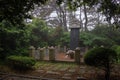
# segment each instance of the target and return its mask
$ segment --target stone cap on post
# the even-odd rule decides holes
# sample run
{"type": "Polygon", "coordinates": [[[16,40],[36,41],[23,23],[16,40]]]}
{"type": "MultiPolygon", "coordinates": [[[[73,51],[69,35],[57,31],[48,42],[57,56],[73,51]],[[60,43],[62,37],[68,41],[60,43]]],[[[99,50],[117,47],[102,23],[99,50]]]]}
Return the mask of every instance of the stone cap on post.
{"type": "Polygon", "coordinates": [[[42,48],[38,47],[37,50],[40,50],[42,48]]]}
{"type": "Polygon", "coordinates": [[[36,48],[34,46],[30,46],[29,49],[31,50],[36,48]]]}
{"type": "Polygon", "coordinates": [[[52,46],[50,47],[48,48],[50,49],[56,49],[52,46]]]}
{"type": "Polygon", "coordinates": [[[76,47],[75,51],[76,50],[80,50],[80,47],[76,47]]]}

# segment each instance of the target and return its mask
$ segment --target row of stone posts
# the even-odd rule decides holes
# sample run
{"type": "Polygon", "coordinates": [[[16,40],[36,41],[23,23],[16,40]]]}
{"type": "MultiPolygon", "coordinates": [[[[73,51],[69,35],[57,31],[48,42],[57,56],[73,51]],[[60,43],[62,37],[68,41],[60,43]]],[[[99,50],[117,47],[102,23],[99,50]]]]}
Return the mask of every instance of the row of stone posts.
{"type": "MultiPolygon", "coordinates": [[[[46,52],[44,52],[48,50],[48,56],[50,61],[55,61],[55,54],[56,54],[56,51],[54,47],[48,47],[48,48],[45,48],[45,47],[44,48],[41,48],[39,47],[37,48],[37,50],[35,49],[35,47],[32,46],[29,48],[30,52],[29,52],[29,56],[34,58],[38,60],[44,60],[46,54],[45,54],[46,52]],[[37,52],[38,54],[36,54],[37,52]],[[37,55],[37,58],[36,58],[37,55]],[[36,52],[36,51],[38,51],[36,52]]],[[[74,56],[74,59],[76,63],[78,63],[79,64],[82,61],[80,60],[80,48],[78,47],[75,49],[75,53],[73,55],[74,56]]]]}
{"type": "MultiPolygon", "coordinates": [[[[45,47],[43,48],[38,47],[36,51],[35,47],[31,46],[29,49],[30,53],[29,51],[29,56],[34,58],[38,60],[44,60],[45,55],[46,51],[46,48],[45,47]],[[36,57],[36,55],[37,55],[37,56],[36,57]]],[[[49,60],[51,61],[55,61],[55,48],[53,47],[49,47],[48,49],[49,53],[48,51],[49,55],[49,60]]]]}

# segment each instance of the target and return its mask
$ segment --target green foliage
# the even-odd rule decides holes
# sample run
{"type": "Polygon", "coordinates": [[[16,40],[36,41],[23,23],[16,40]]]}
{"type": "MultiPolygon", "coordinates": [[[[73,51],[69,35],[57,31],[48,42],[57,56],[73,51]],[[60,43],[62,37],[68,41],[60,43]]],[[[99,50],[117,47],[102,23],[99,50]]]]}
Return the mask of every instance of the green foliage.
{"type": "Polygon", "coordinates": [[[100,46],[98,47],[103,46],[107,46],[107,47],[111,45],[112,45],[113,42],[109,41],[111,42],[105,42],[109,40],[105,37],[100,36],[96,34],[93,34],[92,31],[90,32],[82,32],[80,35],[80,39],[83,43],[85,46],[94,47],[100,46]]]}
{"type": "Polygon", "coordinates": [[[117,59],[118,57],[117,62],[120,63],[120,46],[116,45],[112,46],[112,49],[116,51],[117,55],[117,59]]]}
{"type": "Polygon", "coordinates": [[[111,21],[112,19],[112,21],[115,26],[116,27],[120,27],[120,23],[118,22],[120,22],[119,18],[120,14],[119,15],[120,11],[120,1],[118,0],[66,0],[68,1],[61,0],[57,0],[57,2],[59,5],[63,3],[63,2],[67,4],[69,8],[69,9],[76,10],[77,8],[81,6],[86,5],[90,7],[96,7],[96,10],[102,13],[106,16],[106,22],[107,20],[110,25],[111,21]]]}
{"type": "Polygon", "coordinates": [[[103,25],[99,26],[96,26],[93,30],[86,32],[81,32],[80,36],[80,40],[82,41],[84,45],[92,47],[100,46],[99,47],[101,46],[110,47],[114,45],[119,45],[120,43],[120,36],[119,38],[120,33],[120,29],[114,29],[113,26],[103,25]]]}
{"type": "Polygon", "coordinates": [[[70,39],[70,32],[63,32],[63,34],[61,38],[60,39],[60,43],[62,46],[66,46],[69,47],[70,39]]]}
{"type": "Polygon", "coordinates": [[[62,46],[70,44],[69,43],[69,33],[67,32],[65,33],[62,28],[63,27],[53,27],[55,28],[51,27],[47,26],[47,25],[44,20],[43,20],[36,18],[34,19],[33,19],[32,23],[31,23],[27,26],[31,29],[29,29],[30,39],[30,45],[37,47],[40,46],[40,47],[44,47],[49,45],[50,46],[62,45],[62,46]]]}
{"type": "Polygon", "coordinates": [[[100,47],[96,48],[94,48],[88,51],[85,56],[84,58],[84,62],[88,65],[97,67],[103,69],[105,72],[105,78],[106,80],[110,80],[110,69],[113,67],[111,67],[113,63],[115,63],[117,59],[117,54],[114,50],[106,48],[100,47]]]}
{"type": "Polygon", "coordinates": [[[18,48],[14,51],[14,55],[21,56],[29,56],[29,52],[28,48],[18,48]]]}
{"type": "Polygon", "coordinates": [[[31,23],[27,26],[31,29],[29,29],[30,39],[30,45],[32,45],[36,47],[40,46],[41,47],[47,46],[48,42],[48,38],[50,38],[48,36],[49,32],[49,28],[45,22],[43,20],[36,18],[37,19],[33,19],[32,23],[31,23]]]}
{"type": "Polygon", "coordinates": [[[95,46],[94,41],[97,40],[103,40],[104,38],[99,37],[89,32],[82,32],[80,35],[80,39],[82,40],[84,45],[91,46],[95,46]]]}
{"type": "Polygon", "coordinates": [[[14,69],[21,70],[25,70],[32,69],[32,68],[35,64],[36,62],[33,58],[20,56],[9,56],[8,58],[7,56],[8,65],[14,69]]]}
{"type": "Polygon", "coordinates": [[[111,47],[114,43],[114,45],[119,45],[120,43],[120,36],[119,38],[120,33],[120,29],[114,29],[112,24],[111,26],[108,25],[102,25],[100,26],[96,26],[95,29],[94,28],[91,32],[94,34],[98,34],[96,35],[98,36],[106,38],[106,41],[104,42],[109,42],[109,43],[111,47]]]}
{"type": "Polygon", "coordinates": [[[63,35],[63,29],[60,27],[55,27],[57,28],[53,28],[50,33],[49,38],[49,45],[52,46],[60,45],[61,43],[61,39],[63,35]]]}
{"type": "Polygon", "coordinates": [[[44,3],[48,0],[0,0],[0,12],[1,10],[0,15],[0,22],[2,22],[4,20],[8,21],[13,24],[18,25],[18,24],[22,24],[22,23],[24,20],[24,18],[31,18],[31,16],[28,12],[33,9],[34,9],[34,5],[37,4],[37,5],[46,4],[44,3]]]}
{"type": "MultiPolygon", "coordinates": [[[[28,46],[28,40],[29,42],[28,37],[26,30],[26,29],[25,25],[24,28],[22,25],[16,26],[14,26],[10,23],[6,21],[2,21],[4,22],[0,23],[0,48],[3,50],[0,50],[0,59],[5,59],[6,56],[14,53],[15,55],[14,51],[15,53],[17,49],[20,48],[24,48],[28,46]]],[[[19,52],[20,53],[21,53],[20,49],[19,52]]]]}
{"type": "Polygon", "coordinates": [[[117,55],[115,51],[111,49],[99,47],[98,48],[94,48],[88,51],[84,57],[84,60],[87,65],[93,66],[97,67],[104,68],[107,66],[108,63],[109,65],[115,62],[116,59],[117,61],[117,55]]]}
{"type": "MultiPolygon", "coordinates": [[[[19,0],[21,1],[17,0],[10,0],[12,1],[6,0],[0,0],[0,22],[3,22],[1,21],[6,20],[12,23],[13,24],[21,24],[23,22],[24,18],[31,18],[31,14],[27,13],[31,10],[35,8],[34,5],[38,5],[45,4],[46,1],[49,1],[47,0],[19,0]]],[[[105,15],[107,19],[106,19],[109,23],[111,19],[115,19],[113,21],[115,22],[113,23],[117,25],[115,26],[119,26],[119,20],[120,22],[119,18],[120,8],[120,3],[119,5],[120,1],[119,0],[115,1],[117,0],[101,0],[103,1],[99,0],[66,0],[68,1],[62,0],[56,0],[57,4],[59,4],[59,5],[63,3],[61,2],[65,2],[68,6],[66,6],[73,10],[75,10],[80,6],[86,4],[90,5],[88,6],[94,6],[92,7],[97,6],[97,10],[101,12],[105,15]]]]}
{"type": "Polygon", "coordinates": [[[50,28],[52,27],[47,26],[47,25],[43,20],[35,18],[35,19],[32,20],[34,21],[27,26],[32,29],[29,30],[29,31],[31,35],[29,36],[31,36],[30,40],[30,44],[36,47],[40,46],[41,47],[47,46],[47,45],[51,46],[62,45],[66,44],[67,45],[69,37],[69,34],[68,33],[64,33],[62,28],[60,27],[50,28]]]}

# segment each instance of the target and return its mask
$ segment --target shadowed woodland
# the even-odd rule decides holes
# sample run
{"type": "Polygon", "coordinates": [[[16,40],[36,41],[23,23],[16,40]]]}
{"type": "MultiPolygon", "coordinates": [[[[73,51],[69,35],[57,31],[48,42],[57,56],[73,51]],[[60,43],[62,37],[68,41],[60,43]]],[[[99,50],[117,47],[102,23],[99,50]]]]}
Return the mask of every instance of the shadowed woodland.
{"type": "Polygon", "coordinates": [[[60,0],[10,0],[12,1],[6,0],[0,0],[0,79],[3,80],[22,80],[20,79],[27,80],[54,80],[52,79],[59,80],[119,80],[120,78],[120,20],[120,1],[118,0],[60,0]],[[73,32],[71,30],[77,28],[77,31],[73,32]]]}

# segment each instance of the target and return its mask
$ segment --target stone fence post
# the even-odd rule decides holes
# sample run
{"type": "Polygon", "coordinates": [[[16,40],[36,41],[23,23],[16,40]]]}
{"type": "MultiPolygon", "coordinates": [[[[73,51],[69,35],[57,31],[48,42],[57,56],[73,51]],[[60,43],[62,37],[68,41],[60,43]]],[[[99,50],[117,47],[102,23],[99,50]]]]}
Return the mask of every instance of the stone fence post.
{"type": "Polygon", "coordinates": [[[49,60],[51,61],[55,61],[55,48],[53,46],[49,48],[49,60]]]}
{"type": "Polygon", "coordinates": [[[58,47],[57,46],[53,47],[55,48],[55,54],[60,53],[58,51],[58,47]]]}
{"type": "Polygon", "coordinates": [[[80,48],[78,46],[75,50],[75,62],[78,64],[80,64],[80,48]]]}
{"type": "Polygon", "coordinates": [[[61,51],[61,48],[59,44],[57,47],[58,53],[62,52],[61,51]]]}
{"type": "Polygon", "coordinates": [[[29,56],[35,58],[35,47],[34,46],[30,46],[29,49],[29,56]]]}
{"type": "Polygon", "coordinates": [[[42,48],[38,47],[39,59],[40,60],[44,60],[44,48],[42,48]]]}
{"type": "Polygon", "coordinates": [[[44,60],[44,55],[45,51],[44,53],[45,48],[40,48],[40,60],[44,60]]]}
{"type": "Polygon", "coordinates": [[[66,45],[65,47],[64,45],[64,53],[66,53],[67,49],[66,45]]]}

